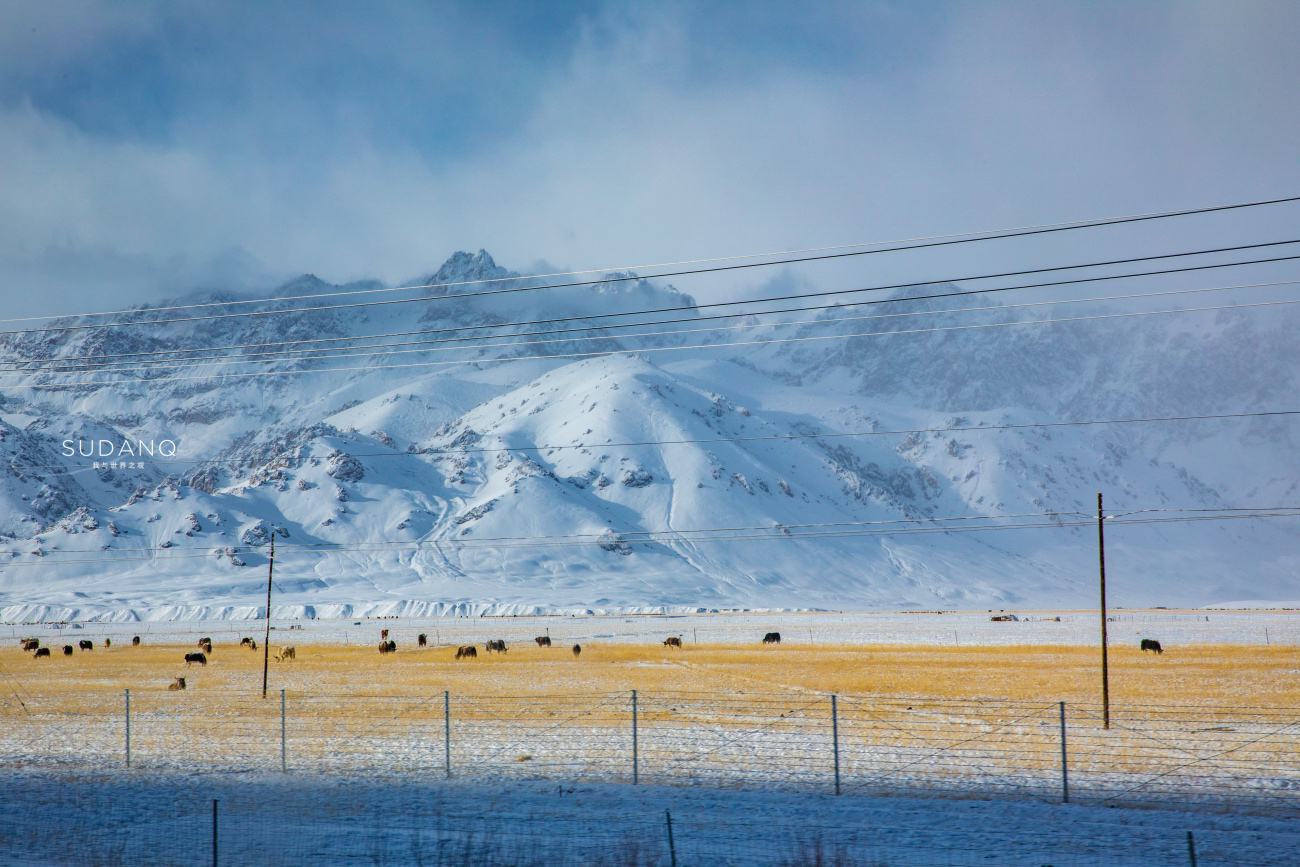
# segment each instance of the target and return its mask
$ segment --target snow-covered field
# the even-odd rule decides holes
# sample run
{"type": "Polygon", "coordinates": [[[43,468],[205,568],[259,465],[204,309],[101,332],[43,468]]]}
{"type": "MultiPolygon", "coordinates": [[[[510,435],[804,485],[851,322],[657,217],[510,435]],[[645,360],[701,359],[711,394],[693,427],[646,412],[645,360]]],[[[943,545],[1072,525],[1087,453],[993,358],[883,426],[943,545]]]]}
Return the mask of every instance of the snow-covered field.
{"type": "Polygon", "coordinates": [[[216,842],[220,864],[521,865],[683,865],[1010,865],[1068,867],[1188,865],[1190,830],[1198,865],[1294,865],[1300,838],[1294,819],[1229,813],[1068,805],[1001,799],[888,796],[861,797],[820,794],[521,780],[493,783],[445,781],[427,778],[329,778],[269,775],[61,774],[9,772],[0,776],[9,808],[0,812],[0,838],[6,863],[34,865],[196,865],[213,863],[213,800],[217,801],[216,842]]]}
{"type": "MultiPolygon", "coordinates": [[[[996,863],[1034,865],[1186,864],[1188,830],[1194,832],[1198,864],[1294,864],[1300,841],[1296,829],[1300,721],[1286,709],[1116,706],[1113,728],[1103,733],[1095,706],[1068,707],[1070,805],[1061,805],[1059,709],[1053,695],[1030,701],[916,700],[878,695],[840,695],[833,722],[829,696],[772,682],[713,693],[642,691],[635,748],[630,693],[571,690],[564,695],[386,694],[367,683],[331,691],[301,683],[289,690],[284,724],[278,702],[216,690],[132,690],[130,770],[125,767],[126,711],[120,690],[81,701],[27,685],[29,670],[4,668],[6,724],[0,735],[0,785],[11,808],[0,812],[0,844],[13,864],[211,864],[212,800],[218,800],[220,863],[523,864],[671,864],[665,810],[671,811],[678,864],[787,864],[826,863],[886,865],[996,863]]],[[[656,645],[671,634],[690,645],[756,644],[765,632],[780,631],[783,645],[1042,646],[1095,644],[1097,612],[1014,611],[1016,621],[991,621],[998,611],[932,613],[788,612],[278,621],[271,643],[303,649],[374,644],[381,627],[412,653],[417,632],[442,646],[502,639],[527,646],[537,634],[590,649],[656,645]]],[[[1172,650],[1192,645],[1300,645],[1300,612],[1281,610],[1118,610],[1109,624],[1112,643],[1155,637],[1172,650]]],[[[8,637],[35,636],[51,646],[87,638],[100,647],[92,661],[106,664],[137,634],[147,646],[191,646],[197,633],[229,646],[245,634],[261,635],[261,622],[159,620],[128,623],[10,624],[8,637]]]]}

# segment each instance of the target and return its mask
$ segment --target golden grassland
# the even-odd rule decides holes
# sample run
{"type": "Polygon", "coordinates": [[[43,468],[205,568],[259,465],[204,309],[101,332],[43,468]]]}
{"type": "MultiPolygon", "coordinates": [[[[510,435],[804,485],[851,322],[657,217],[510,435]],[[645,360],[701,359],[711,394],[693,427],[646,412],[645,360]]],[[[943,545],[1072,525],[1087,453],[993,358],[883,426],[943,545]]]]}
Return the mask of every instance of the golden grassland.
{"type": "MultiPolygon", "coordinates": [[[[446,691],[465,697],[601,694],[637,689],[642,692],[817,693],[942,700],[1049,701],[1096,704],[1100,701],[1100,650],[1067,646],[832,646],[688,645],[681,649],[646,644],[585,645],[580,659],[567,648],[516,644],[505,654],[489,654],[479,645],[477,659],[456,661],[454,647],[407,648],[382,656],[373,647],[297,645],[297,660],[270,663],[269,689],[304,696],[359,695],[426,697],[446,691]]],[[[207,666],[186,666],[182,660],[192,646],[171,645],[101,648],[64,657],[57,646],[51,659],[36,659],[16,647],[0,648],[0,718],[25,713],[34,706],[57,711],[120,701],[124,688],[141,698],[166,691],[173,676],[188,678],[187,700],[218,701],[227,696],[261,696],[263,651],[217,644],[207,666]]],[[[1300,648],[1279,646],[1199,645],[1170,650],[1159,656],[1129,647],[1110,649],[1110,698],[1114,706],[1181,705],[1286,709],[1300,706],[1300,648]]]]}

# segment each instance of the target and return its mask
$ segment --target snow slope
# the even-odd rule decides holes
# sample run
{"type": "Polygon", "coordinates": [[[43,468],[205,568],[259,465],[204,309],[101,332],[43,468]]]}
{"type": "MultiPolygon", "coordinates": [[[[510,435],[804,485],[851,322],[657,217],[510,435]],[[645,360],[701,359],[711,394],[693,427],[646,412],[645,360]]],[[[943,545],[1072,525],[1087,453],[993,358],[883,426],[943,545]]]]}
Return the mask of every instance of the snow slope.
{"type": "MultiPolygon", "coordinates": [[[[482,253],[457,255],[421,282],[469,284],[423,290],[412,304],[11,336],[0,342],[0,355],[29,371],[0,392],[0,615],[5,619],[257,617],[273,535],[278,611],[306,616],[717,608],[869,608],[1053,607],[1091,605],[1096,566],[1095,492],[1105,491],[1108,513],[1300,504],[1295,423],[1275,418],[1133,425],[1028,427],[1064,421],[1282,409],[1298,383],[1291,322],[1236,313],[1199,330],[1180,324],[1078,324],[848,337],[868,329],[834,309],[810,325],[693,334],[694,301],[675,289],[638,278],[534,292],[482,253]],[[503,324],[637,311],[683,321],[640,329],[657,334],[569,332],[544,338],[517,336],[557,326],[503,324]],[[168,363],[83,376],[32,369],[37,358],[83,359],[109,353],[168,363]],[[67,452],[66,442],[155,443],[174,441],[177,454],[110,461],[67,452]],[[339,339],[398,331],[419,334],[326,358],[276,360],[269,377],[258,353],[354,346],[339,339]],[[428,349],[419,339],[482,334],[485,325],[512,336],[508,345],[428,349]],[[841,335],[835,340],[762,343],[791,336],[841,335]]],[[[1300,599],[1300,523],[1293,518],[1141,524],[1117,520],[1107,536],[1108,573],[1118,605],[1182,605],[1300,599]]],[[[1017,314],[997,306],[976,315],[945,313],[931,300],[900,303],[918,316],[874,322],[872,330],[950,323],[1013,321],[1017,314]]],[[[305,276],[281,289],[281,310],[321,303],[314,296],[345,289],[305,276]]],[[[144,309],[136,319],[177,318],[165,310],[144,309]]],[[[226,303],[234,296],[206,295],[185,302],[226,303]]]]}

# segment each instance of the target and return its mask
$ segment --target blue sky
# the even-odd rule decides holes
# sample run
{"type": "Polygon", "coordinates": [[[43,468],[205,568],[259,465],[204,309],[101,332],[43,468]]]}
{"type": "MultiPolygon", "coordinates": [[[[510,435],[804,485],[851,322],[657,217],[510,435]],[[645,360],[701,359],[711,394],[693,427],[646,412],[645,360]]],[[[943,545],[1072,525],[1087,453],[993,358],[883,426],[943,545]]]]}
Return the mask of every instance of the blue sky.
{"type": "MultiPolygon", "coordinates": [[[[369,276],[396,283],[432,270],[455,249],[487,248],[507,266],[602,267],[979,229],[1296,194],[1300,189],[1299,7],[1290,3],[1157,3],[677,2],[203,3],[3,0],[0,17],[0,291],[11,316],[103,309],[212,285],[262,289],[303,271],[337,282],[369,276]]],[[[1145,244],[1263,237],[1298,225],[1292,210],[1221,225],[1151,231],[1145,244]]],[[[786,274],[781,280],[883,279],[916,273],[916,260],[891,270],[786,274]]],[[[765,277],[752,274],[682,287],[702,297],[753,291],[765,277]]],[[[1123,240],[1095,237],[1049,255],[1084,257],[1123,240]]]]}

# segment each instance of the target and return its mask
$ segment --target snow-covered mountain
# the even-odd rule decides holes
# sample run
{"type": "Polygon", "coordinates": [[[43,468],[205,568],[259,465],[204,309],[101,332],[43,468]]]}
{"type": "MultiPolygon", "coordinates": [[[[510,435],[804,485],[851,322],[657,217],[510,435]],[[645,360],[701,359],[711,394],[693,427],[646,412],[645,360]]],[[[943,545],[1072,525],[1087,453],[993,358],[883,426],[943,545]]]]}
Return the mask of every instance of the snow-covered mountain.
{"type": "MultiPolygon", "coordinates": [[[[333,286],[307,275],[281,287],[270,308],[211,293],[136,312],[50,323],[63,329],[0,338],[8,385],[0,391],[0,618],[253,617],[263,597],[270,540],[275,537],[276,612],[283,616],[653,609],[1082,606],[1095,604],[1096,492],[1104,491],[1109,512],[1300,505],[1299,435],[1288,417],[1036,428],[1054,422],[1286,410],[1300,388],[1294,319],[1241,312],[1016,326],[1028,314],[985,300],[979,313],[951,313],[953,299],[911,300],[937,289],[912,290],[882,318],[859,307],[831,308],[810,323],[721,330],[673,287],[617,273],[591,284],[543,289],[479,254],[458,253],[417,284],[431,288],[366,296],[390,304],[344,307],[374,283],[333,286]],[[557,319],[591,317],[587,325],[621,323],[638,310],[641,328],[594,332],[557,319]],[[94,374],[52,370],[50,360],[102,364],[94,374]]],[[[1290,518],[1124,524],[1118,517],[1106,536],[1112,605],[1184,605],[1300,599],[1300,521],[1290,518]]]]}

